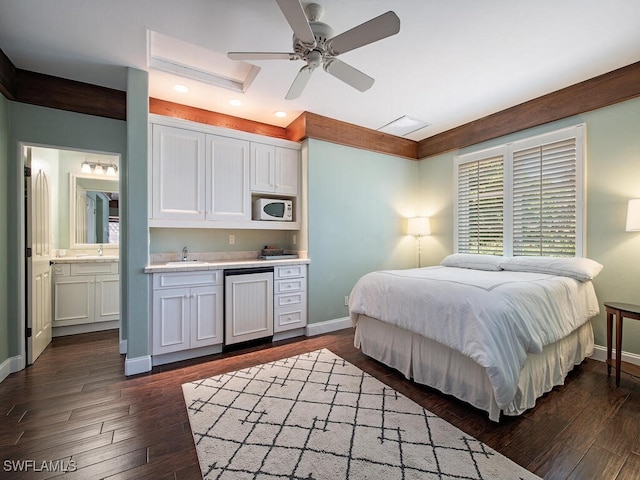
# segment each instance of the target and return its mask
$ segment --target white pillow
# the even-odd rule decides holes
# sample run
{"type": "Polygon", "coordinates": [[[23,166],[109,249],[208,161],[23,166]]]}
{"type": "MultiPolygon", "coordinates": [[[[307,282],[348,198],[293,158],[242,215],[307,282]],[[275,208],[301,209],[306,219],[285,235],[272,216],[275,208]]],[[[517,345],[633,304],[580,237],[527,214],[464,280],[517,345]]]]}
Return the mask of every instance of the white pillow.
{"type": "Polygon", "coordinates": [[[458,253],[449,255],[442,260],[441,265],[444,266],[464,268],[491,271],[498,271],[502,270],[500,263],[506,259],[502,256],[479,254],[470,254],[458,253]]]}
{"type": "Polygon", "coordinates": [[[540,273],[570,277],[580,281],[586,281],[591,280],[599,274],[603,267],[603,265],[591,259],[582,257],[553,257],[518,256],[506,259],[499,264],[504,270],[540,273]]]}

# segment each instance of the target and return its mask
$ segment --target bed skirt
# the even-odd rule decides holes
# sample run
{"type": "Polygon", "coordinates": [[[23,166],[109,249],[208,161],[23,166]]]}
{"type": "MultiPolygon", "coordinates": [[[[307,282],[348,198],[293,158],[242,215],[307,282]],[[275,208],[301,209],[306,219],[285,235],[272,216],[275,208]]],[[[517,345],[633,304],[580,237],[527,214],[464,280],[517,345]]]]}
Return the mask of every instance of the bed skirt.
{"type": "Polygon", "coordinates": [[[555,386],[564,384],[564,380],[569,371],[593,353],[594,343],[592,325],[588,322],[566,337],[545,347],[541,354],[529,354],[521,372],[514,400],[503,409],[497,405],[491,384],[484,368],[468,357],[455,350],[417,334],[363,315],[358,316],[353,344],[367,355],[401,372],[407,378],[453,396],[487,412],[491,420],[498,422],[501,414],[515,416],[535,406],[536,400],[555,386]]]}

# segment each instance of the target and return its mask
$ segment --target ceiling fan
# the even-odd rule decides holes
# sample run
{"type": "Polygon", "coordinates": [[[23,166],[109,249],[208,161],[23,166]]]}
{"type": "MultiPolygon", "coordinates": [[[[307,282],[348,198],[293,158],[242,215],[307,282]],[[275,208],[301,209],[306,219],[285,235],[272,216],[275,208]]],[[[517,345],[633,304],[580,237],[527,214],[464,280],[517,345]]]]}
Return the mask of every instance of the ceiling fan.
{"type": "Polygon", "coordinates": [[[400,20],[392,10],[336,36],[330,26],[319,21],[322,14],[322,7],[314,2],[303,8],[299,0],[276,0],[280,8],[293,31],[293,53],[269,52],[229,52],[228,57],[233,60],[265,60],[274,59],[303,60],[307,64],[300,69],[285,98],[294,99],[300,96],[314,70],[321,65],[325,71],[362,92],[367,90],[374,84],[374,79],[335,57],[341,54],[397,34],[400,28],[400,20]]]}

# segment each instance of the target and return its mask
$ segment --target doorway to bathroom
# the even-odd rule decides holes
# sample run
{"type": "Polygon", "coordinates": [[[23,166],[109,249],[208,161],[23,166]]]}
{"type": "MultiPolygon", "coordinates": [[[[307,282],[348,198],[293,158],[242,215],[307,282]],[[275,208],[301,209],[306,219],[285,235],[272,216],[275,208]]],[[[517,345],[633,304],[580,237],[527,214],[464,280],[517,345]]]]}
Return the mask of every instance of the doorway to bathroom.
{"type": "Polygon", "coordinates": [[[119,177],[120,155],[101,152],[79,151],[39,145],[22,145],[22,156],[24,164],[25,312],[25,338],[26,364],[32,364],[50,343],[52,337],[72,335],[107,330],[120,329],[120,277],[119,258],[120,194],[119,177]]]}

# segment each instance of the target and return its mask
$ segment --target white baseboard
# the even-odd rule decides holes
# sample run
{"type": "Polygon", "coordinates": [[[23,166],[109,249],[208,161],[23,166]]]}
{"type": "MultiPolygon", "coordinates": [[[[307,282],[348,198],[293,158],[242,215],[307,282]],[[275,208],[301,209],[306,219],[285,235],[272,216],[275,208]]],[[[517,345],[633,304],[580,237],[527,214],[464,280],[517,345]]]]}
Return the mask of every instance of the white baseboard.
{"type": "Polygon", "coordinates": [[[273,342],[299,337],[304,337],[306,334],[306,330],[305,326],[300,328],[281,332],[274,333],[272,339],[273,342]]]}
{"type": "Polygon", "coordinates": [[[200,357],[220,353],[223,351],[223,346],[221,344],[210,346],[184,350],[180,351],[157,355],[153,355],[152,360],[152,365],[157,366],[200,357]]]}
{"type": "Polygon", "coordinates": [[[132,358],[126,357],[125,362],[125,375],[127,376],[134,375],[151,371],[152,367],[152,359],[150,355],[138,357],[132,358]]]}
{"type": "Polygon", "coordinates": [[[348,317],[341,318],[329,320],[322,322],[312,323],[307,325],[306,330],[306,337],[315,336],[340,330],[350,328],[353,326],[350,318],[348,317]]]}
{"type": "Polygon", "coordinates": [[[96,332],[101,331],[117,329],[119,328],[119,320],[110,321],[68,326],[63,326],[53,327],[52,332],[52,337],[56,337],[96,332]]]}
{"type": "MultiPolygon", "coordinates": [[[[591,358],[599,361],[606,362],[606,346],[594,345],[594,352],[591,358]]],[[[628,352],[622,351],[622,360],[629,363],[640,366],[640,355],[628,352]]],[[[613,349],[613,355],[615,359],[615,349],[613,349]]]]}
{"type": "Polygon", "coordinates": [[[22,358],[19,354],[18,356],[10,357],[4,361],[0,365],[0,383],[5,379],[12,373],[18,372],[24,368],[22,358]]]}

